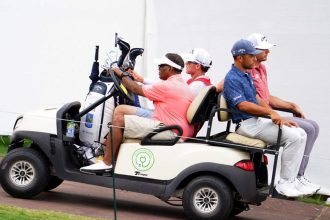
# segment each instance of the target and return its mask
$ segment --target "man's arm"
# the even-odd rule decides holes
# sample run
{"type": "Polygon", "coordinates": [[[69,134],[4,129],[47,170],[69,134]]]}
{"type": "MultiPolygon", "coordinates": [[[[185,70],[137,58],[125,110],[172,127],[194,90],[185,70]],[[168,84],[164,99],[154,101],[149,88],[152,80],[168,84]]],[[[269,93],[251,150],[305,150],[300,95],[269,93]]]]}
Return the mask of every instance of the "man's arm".
{"type": "Polygon", "coordinates": [[[281,108],[293,111],[295,116],[298,117],[305,118],[305,117],[300,107],[296,104],[292,102],[286,101],[275,96],[270,95],[269,99],[269,103],[271,107],[276,108],[281,108]]]}
{"type": "Polygon", "coordinates": [[[296,126],[297,128],[297,124],[295,122],[282,118],[278,113],[273,110],[261,99],[257,96],[257,100],[259,104],[259,105],[248,101],[244,101],[237,104],[237,108],[241,111],[256,115],[269,115],[274,123],[278,125],[286,125],[290,127],[292,126],[296,126]]]}
{"type": "Polygon", "coordinates": [[[223,79],[218,83],[216,84],[216,88],[217,92],[222,92],[224,87],[224,79],[223,79]]]}
{"type": "Polygon", "coordinates": [[[144,78],[139,74],[133,70],[130,69],[126,72],[129,72],[132,76],[135,81],[142,83],[146,85],[151,85],[157,83],[158,81],[152,79],[144,78]]]}
{"type": "MultiPolygon", "coordinates": [[[[146,97],[145,96],[143,92],[142,87],[142,86],[138,84],[129,77],[123,77],[122,80],[123,85],[130,91],[138,95],[146,97]]],[[[122,71],[120,69],[116,68],[112,68],[112,69],[118,77],[121,77],[122,71]]]]}
{"type": "Polygon", "coordinates": [[[252,102],[246,101],[244,101],[237,104],[237,108],[241,111],[256,115],[271,115],[272,111],[270,109],[260,105],[258,105],[252,102]]]}
{"type": "Polygon", "coordinates": [[[126,88],[133,93],[138,95],[146,97],[145,96],[143,92],[142,87],[142,86],[138,84],[129,77],[123,77],[122,80],[123,83],[126,88]]]}

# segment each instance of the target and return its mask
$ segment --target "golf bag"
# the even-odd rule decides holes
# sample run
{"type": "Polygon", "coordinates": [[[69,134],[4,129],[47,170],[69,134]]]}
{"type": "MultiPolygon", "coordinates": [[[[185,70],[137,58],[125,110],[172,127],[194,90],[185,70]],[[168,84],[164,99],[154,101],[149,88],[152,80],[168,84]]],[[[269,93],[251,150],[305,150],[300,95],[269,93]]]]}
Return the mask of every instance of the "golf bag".
{"type": "MultiPolygon", "coordinates": [[[[106,134],[107,134],[109,129],[108,127],[108,123],[111,122],[114,109],[118,103],[118,97],[111,97],[106,101],[95,108],[82,117],[81,120],[79,132],[79,136],[81,141],[86,144],[91,145],[95,142],[102,143],[104,142],[106,134]]],[[[108,94],[114,85],[110,77],[101,77],[93,86],[87,95],[85,101],[83,109],[96,102],[98,100],[108,94]]]]}
{"type": "Polygon", "coordinates": [[[81,115],[80,121],[79,138],[83,145],[76,145],[76,150],[83,160],[84,164],[94,163],[96,157],[103,155],[103,148],[102,144],[105,142],[107,134],[110,130],[108,125],[112,120],[113,113],[116,106],[122,104],[133,105],[138,107],[140,106],[138,97],[136,94],[133,101],[118,94],[113,92],[116,90],[112,77],[111,79],[109,72],[113,65],[122,69],[134,69],[136,57],[144,52],[143,48],[136,48],[130,49],[130,45],[116,35],[115,46],[119,45],[119,47],[121,54],[118,60],[116,61],[109,59],[106,66],[103,66],[104,70],[99,75],[98,51],[99,47],[96,45],[95,60],[93,64],[91,73],[89,77],[92,81],[84,104],[82,109],[88,112],[81,115]],[[103,98],[108,98],[103,102],[96,105],[96,107],[90,110],[88,108],[102,99],[103,98]]]}

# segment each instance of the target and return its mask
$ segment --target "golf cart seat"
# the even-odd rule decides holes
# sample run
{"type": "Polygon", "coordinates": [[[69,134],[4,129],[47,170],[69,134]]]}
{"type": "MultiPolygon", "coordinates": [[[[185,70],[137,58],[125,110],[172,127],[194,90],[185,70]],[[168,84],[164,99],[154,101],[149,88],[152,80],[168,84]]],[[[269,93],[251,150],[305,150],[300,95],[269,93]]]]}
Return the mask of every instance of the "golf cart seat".
{"type": "MultiPolygon", "coordinates": [[[[208,123],[208,127],[207,131],[206,140],[210,145],[228,147],[235,148],[247,151],[260,152],[274,154],[278,151],[279,147],[279,142],[281,135],[281,130],[279,127],[278,140],[276,144],[270,144],[258,139],[256,139],[244,136],[231,131],[231,113],[234,112],[245,114],[249,114],[240,111],[236,111],[228,108],[227,102],[223,96],[223,94],[219,94],[217,98],[216,106],[214,106],[210,115],[208,123]],[[227,122],[227,126],[225,131],[212,135],[211,134],[212,125],[213,121],[213,117],[217,114],[219,122],[227,122]]],[[[261,116],[253,115],[254,117],[258,117],[269,118],[269,116],[261,116]]]]}
{"type": "MultiPolygon", "coordinates": [[[[257,153],[266,154],[270,154],[274,155],[273,170],[271,181],[269,188],[269,195],[274,195],[274,184],[277,165],[278,158],[279,154],[280,142],[282,134],[282,129],[280,125],[278,131],[277,139],[276,143],[272,144],[266,143],[264,141],[257,139],[246,137],[230,131],[231,121],[231,112],[235,112],[243,114],[249,114],[240,111],[236,111],[228,108],[227,102],[223,96],[223,94],[219,94],[217,104],[217,106],[213,108],[209,121],[207,134],[206,139],[213,145],[225,147],[229,147],[247,151],[251,154],[257,153]],[[213,117],[216,113],[219,121],[227,121],[227,126],[226,131],[211,136],[211,130],[213,117]]],[[[267,118],[270,120],[270,116],[253,115],[251,116],[258,117],[267,118]]]]}
{"type": "Polygon", "coordinates": [[[216,105],[216,100],[217,94],[215,86],[211,85],[210,86],[204,87],[198,94],[190,105],[187,112],[187,119],[189,123],[194,125],[195,124],[203,123],[207,120],[208,120],[213,107],[214,106],[216,105]]]}
{"type": "MultiPolygon", "coordinates": [[[[190,124],[201,126],[208,119],[213,107],[216,103],[217,92],[215,87],[211,85],[206,87],[202,89],[199,93],[194,99],[190,105],[187,111],[187,119],[190,124]]],[[[167,126],[156,130],[152,133],[149,134],[141,141],[141,145],[155,145],[153,144],[162,145],[173,145],[178,142],[183,133],[181,127],[177,125],[173,125],[171,126],[167,126]],[[167,140],[155,140],[151,139],[157,132],[161,132],[167,130],[169,130],[176,129],[179,134],[175,139],[167,140]]],[[[188,140],[189,142],[189,137],[188,140]]]]}
{"type": "MultiPolygon", "coordinates": [[[[251,146],[259,148],[265,148],[267,145],[264,141],[257,139],[247,137],[234,132],[229,132],[228,126],[227,125],[227,130],[228,134],[225,137],[225,139],[231,142],[244,145],[251,146]]],[[[229,109],[226,101],[222,94],[219,94],[218,99],[218,103],[217,101],[220,110],[219,110],[217,114],[218,118],[219,121],[223,122],[227,121],[227,123],[232,123],[230,122],[231,118],[231,115],[229,111],[224,111],[229,109]]]]}

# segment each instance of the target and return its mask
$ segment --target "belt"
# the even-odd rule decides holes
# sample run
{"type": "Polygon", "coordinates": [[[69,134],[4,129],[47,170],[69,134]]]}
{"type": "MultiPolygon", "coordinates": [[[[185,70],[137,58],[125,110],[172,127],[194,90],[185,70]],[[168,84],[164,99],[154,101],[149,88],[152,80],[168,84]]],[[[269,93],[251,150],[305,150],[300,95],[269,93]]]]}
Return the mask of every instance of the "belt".
{"type": "Polygon", "coordinates": [[[251,118],[247,118],[245,119],[241,119],[237,122],[234,123],[236,124],[235,131],[237,131],[241,125],[241,121],[242,122],[246,120],[251,118]]]}

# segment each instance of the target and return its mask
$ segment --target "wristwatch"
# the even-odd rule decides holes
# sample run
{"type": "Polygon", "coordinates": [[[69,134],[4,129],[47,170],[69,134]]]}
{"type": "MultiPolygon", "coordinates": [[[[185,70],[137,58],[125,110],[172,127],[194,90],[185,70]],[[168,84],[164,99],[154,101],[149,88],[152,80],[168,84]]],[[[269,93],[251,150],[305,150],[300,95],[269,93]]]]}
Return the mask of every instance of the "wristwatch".
{"type": "Polygon", "coordinates": [[[131,75],[127,72],[124,72],[124,70],[121,74],[120,78],[123,79],[121,78],[129,76],[131,75]]]}

